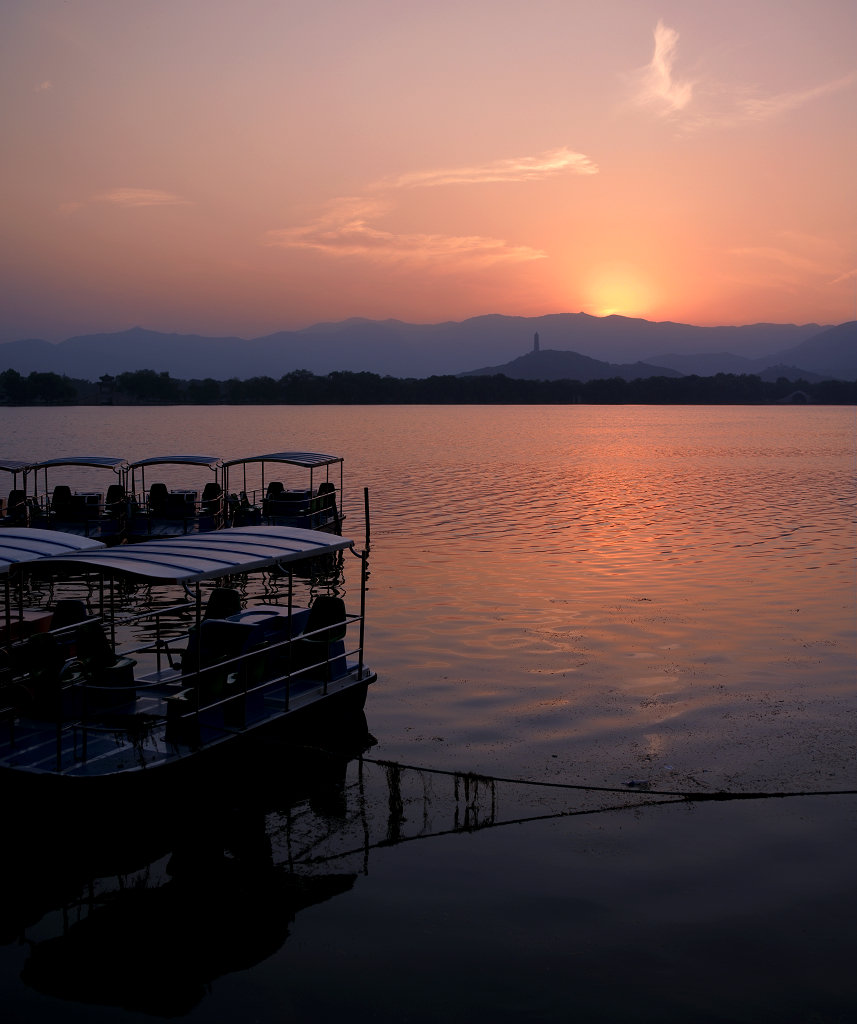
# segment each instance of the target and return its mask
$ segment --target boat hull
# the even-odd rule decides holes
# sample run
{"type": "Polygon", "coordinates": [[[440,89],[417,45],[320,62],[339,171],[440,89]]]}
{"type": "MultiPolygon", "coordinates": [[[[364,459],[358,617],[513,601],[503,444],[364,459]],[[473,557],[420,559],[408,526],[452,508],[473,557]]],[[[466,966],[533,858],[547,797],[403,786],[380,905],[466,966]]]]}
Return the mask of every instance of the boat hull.
{"type": "Polygon", "coordinates": [[[145,761],[106,771],[84,762],[62,772],[27,767],[8,758],[8,742],[4,744],[5,763],[0,766],[0,777],[6,798],[19,807],[79,807],[84,800],[96,799],[103,813],[104,800],[134,806],[137,814],[144,806],[155,807],[166,796],[172,800],[183,790],[188,800],[198,800],[202,794],[222,790],[252,762],[260,751],[267,750],[273,744],[282,748],[320,749],[341,743],[343,737],[353,734],[363,715],[368,688],[377,678],[375,673],[364,671],[364,676],[318,699],[224,733],[215,741],[169,743],[172,755],[155,760],[145,761]]]}

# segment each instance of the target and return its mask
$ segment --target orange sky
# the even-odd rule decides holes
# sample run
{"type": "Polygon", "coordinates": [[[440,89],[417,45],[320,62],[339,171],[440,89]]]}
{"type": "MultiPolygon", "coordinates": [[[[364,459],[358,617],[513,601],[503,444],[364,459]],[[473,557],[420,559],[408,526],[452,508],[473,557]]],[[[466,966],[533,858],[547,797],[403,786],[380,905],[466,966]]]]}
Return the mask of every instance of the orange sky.
{"type": "Polygon", "coordinates": [[[142,327],[246,337],[352,316],[434,322],[483,314],[612,313],[709,325],[764,321],[837,323],[857,317],[857,4],[850,0],[603,1],[593,5],[561,0],[442,0],[420,5],[399,0],[242,0],[30,0],[0,5],[3,159],[0,341],[142,327]]]}

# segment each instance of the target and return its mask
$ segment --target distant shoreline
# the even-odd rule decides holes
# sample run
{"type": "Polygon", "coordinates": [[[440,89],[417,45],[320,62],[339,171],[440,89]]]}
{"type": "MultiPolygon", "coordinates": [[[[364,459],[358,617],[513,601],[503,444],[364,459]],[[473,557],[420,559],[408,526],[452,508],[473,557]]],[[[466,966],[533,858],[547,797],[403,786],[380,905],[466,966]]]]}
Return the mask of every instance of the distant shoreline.
{"type": "Polygon", "coordinates": [[[0,406],[201,406],[224,405],[502,405],[635,404],[658,405],[765,405],[788,404],[857,405],[857,381],[788,379],[784,377],[769,382],[756,375],[719,373],[713,376],[651,377],[629,380],[618,377],[585,381],[567,380],[523,380],[500,375],[436,376],[425,378],[397,378],[365,372],[335,372],[319,377],[307,371],[293,371],[280,378],[256,377],[245,380],[180,380],[148,369],[99,378],[98,383],[50,373],[32,372],[26,377],[13,370],[0,371],[0,406]]]}

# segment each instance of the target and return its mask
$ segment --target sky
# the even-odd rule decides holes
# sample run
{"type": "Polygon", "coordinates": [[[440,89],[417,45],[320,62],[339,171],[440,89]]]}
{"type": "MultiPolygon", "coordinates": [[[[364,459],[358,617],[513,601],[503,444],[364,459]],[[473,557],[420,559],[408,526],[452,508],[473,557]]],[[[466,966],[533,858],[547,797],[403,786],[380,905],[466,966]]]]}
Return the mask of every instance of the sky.
{"type": "Polygon", "coordinates": [[[154,330],[247,338],[352,317],[433,323],[495,313],[526,316],[582,311],[706,325],[766,322],[834,324],[857,318],[857,8],[853,0],[454,0],[313,0],[0,0],[0,239],[0,341],[39,337],[55,342],[74,335],[143,326],[154,330]]]}

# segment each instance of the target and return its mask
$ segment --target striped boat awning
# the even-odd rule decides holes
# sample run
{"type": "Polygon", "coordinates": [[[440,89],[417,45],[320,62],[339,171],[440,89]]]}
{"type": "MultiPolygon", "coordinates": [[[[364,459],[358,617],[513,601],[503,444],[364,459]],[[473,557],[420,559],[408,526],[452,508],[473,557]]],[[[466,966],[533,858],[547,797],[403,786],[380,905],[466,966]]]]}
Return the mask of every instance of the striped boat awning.
{"type": "Polygon", "coordinates": [[[0,531],[0,574],[5,574],[15,564],[37,560],[49,557],[103,549],[107,546],[100,541],[59,531],[24,527],[2,527],[0,531]]]}
{"type": "Polygon", "coordinates": [[[147,579],[152,581],[182,583],[253,571],[277,564],[296,562],[354,547],[352,540],[320,531],[278,526],[248,526],[160,539],[84,552],[71,553],[40,559],[38,565],[53,572],[98,571],[108,575],[121,575],[147,579]]]}
{"type": "Polygon", "coordinates": [[[234,459],[224,462],[224,466],[228,468],[236,465],[263,462],[273,462],[287,464],[309,469],[330,465],[342,463],[343,457],[320,453],[297,451],[282,452],[251,456],[238,459],[234,459]]]}

